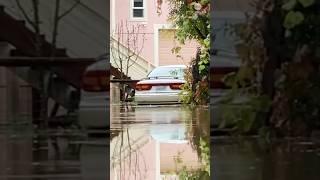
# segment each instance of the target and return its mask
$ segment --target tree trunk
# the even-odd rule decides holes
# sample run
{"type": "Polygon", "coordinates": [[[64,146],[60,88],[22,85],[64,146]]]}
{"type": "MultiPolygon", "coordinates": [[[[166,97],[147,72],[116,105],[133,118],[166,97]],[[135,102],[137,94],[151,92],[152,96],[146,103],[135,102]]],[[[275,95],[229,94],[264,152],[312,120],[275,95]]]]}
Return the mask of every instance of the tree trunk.
{"type": "Polygon", "coordinates": [[[194,92],[196,91],[196,87],[197,83],[201,80],[199,72],[198,64],[200,60],[200,48],[198,48],[196,53],[196,57],[192,67],[192,75],[193,79],[192,84],[192,91],[194,92]]]}
{"type": "Polygon", "coordinates": [[[56,0],[55,9],[54,20],[54,24],[52,34],[52,38],[51,43],[52,41],[51,57],[54,57],[55,55],[56,42],[58,33],[59,17],[60,4],[60,0],[56,0]]]}
{"type": "MultiPolygon", "coordinates": [[[[268,96],[272,100],[274,99],[275,91],[275,85],[274,87],[275,79],[275,73],[276,69],[280,67],[281,61],[284,59],[282,50],[284,50],[282,45],[284,40],[283,39],[283,30],[281,18],[281,6],[278,0],[273,0],[274,8],[269,14],[265,14],[264,22],[262,32],[263,37],[267,55],[267,61],[265,62],[262,74],[263,75],[262,80],[262,90],[263,94],[268,96]]],[[[272,114],[272,107],[265,121],[266,125],[270,125],[270,118],[272,114]]]]}

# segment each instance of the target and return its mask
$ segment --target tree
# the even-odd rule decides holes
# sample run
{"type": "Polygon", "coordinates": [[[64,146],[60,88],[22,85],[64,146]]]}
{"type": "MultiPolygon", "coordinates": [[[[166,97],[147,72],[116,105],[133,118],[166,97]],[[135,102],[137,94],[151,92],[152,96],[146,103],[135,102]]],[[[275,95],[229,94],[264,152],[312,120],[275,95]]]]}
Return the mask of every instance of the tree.
{"type": "MultiPolygon", "coordinates": [[[[111,52],[115,66],[119,69],[120,75],[119,79],[122,80],[129,78],[129,71],[132,66],[136,64],[139,57],[144,47],[145,33],[141,33],[141,25],[129,25],[127,21],[124,23],[121,21],[116,27],[114,34],[114,38],[111,38],[111,52]]],[[[120,88],[121,91],[124,92],[126,91],[125,84],[122,84],[120,88]]],[[[122,101],[126,100],[125,93],[122,93],[121,98],[122,101]]]]}
{"type": "Polygon", "coordinates": [[[313,129],[320,128],[319,118],[320,100],[316,95],[320,87],[319,76],[320,58],[319,54],[320,12],[320,2],[312,0],[270,0],[266,1],[260,0],[255,2],[256,13],[252,16],[248,16],[247,22],[243,24],[239,24],[234,27],[234,31],[238,38],[237,51],[243,63],[238,73],[232,79],[231,85],[235,88],[237,92],[248,97],[250,97],[243,107],[236,111],[231,112],[238,117],[235,123],[242,132],[258,131],[279,136],[287,136],[310,135],[313,129]]]}
{"type": "MultiPolygon", "coordinates": [[[[21,3],[20,0],[15,0],[18,8],[27,22],[32,28],[35,34],[35,39],[34,43],[36,56],[40,57],[43,56],[42,48],[44,41],[41,36],[42,31],[41,30],[40,4],[40,0],[31,0],[32,8],[33,15],[28,14],[26,10],[21,3]]],[[[49,70],[47,70],[43,67],[34,69],[39,73],[38,75],[40,84],[40,88],[37,93],[40,100],[39,111],[40,113],[39,118],[44,121],[46,127],[47,124],[48,112],[48,88],[49,84],[52,74],[49,70]]],[[[56,43],[58,36],[59,24],[63,17],[71,13],[74,8],[80,4],[80,0],[75,1],[73,5],[63,13],[60,12],[61,5],[61,0],[55,0],[54,18],[53,19],[54,24],[53,26],[51,43],[52,47],[50,56],[55,58],[56,43]]]]}
{"type": "Polygon", "coordinates": [[[204,0],[198,1],[194,0],[169,0],[169,19],[177,28],[176,37],[183,45],[187,39],[194,39],[202,46],[198,49],[196,57],[192,63],[192,66],[188,70],[186,74],[186,78],[187,82],[183,87],[183,92],[181,96],[182,101],[186,103],[201,104],[207,104],[209,100],[208,85],[209,62],[210,36],[210,0],[204,0]]]}

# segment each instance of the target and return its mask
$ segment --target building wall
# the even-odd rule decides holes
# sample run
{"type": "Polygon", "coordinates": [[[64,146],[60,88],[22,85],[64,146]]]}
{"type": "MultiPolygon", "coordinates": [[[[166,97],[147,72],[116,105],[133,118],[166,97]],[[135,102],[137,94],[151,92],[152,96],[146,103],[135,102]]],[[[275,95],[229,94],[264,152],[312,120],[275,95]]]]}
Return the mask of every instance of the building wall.
{"type": "Polygon", "coordinates": [[[188,143],[175,144],[173,143],[161,143],[160,146],[160,161],[161,173],[164,174],[174,171],[177,167],[179,171],[182,166],[186,166],[189,169],[198,169],[200,166],[199,158],[196,151],[192,149],[191,145],[188,143]],[[177,164],[176,161],[177,157],[182,159],[182,164],[177,164]]]}
{"type": "Polygon", "coordinates": [[[113,24],[113,31],[117,25],[122,22],[128,22],[128,24],[133,25],[141,25],[142,27],[141,31],[142,33],[146,33],[145,37],[144,48],[141,54],[142,57],[147,60],[151,62],[154,62],[154,24],[168,24],[167,19],[168,11],[168,7],[166,3],[163,3],[162,7],[163,13],[159,16],[158,17],[156,6],[156,1],[151,1],[149,0],[145,1],[147,6],[146,13],[146,20],[144,21],[138,21],[130,18],[131,6],[131,1],[133,0],[115,0],[111,2],[115,4],[114,8],[111,9],[111,11],[115,17],[114,16],[115,23],[111,23],[113,24]]]}
{"type": "Polygon", "coordinates": [[[159,65],[170,65],[177,64],[188,65],[192,59],[196,54],[197,49],[196,48],[198,44],[194,41],[187,41],[184,45],[180,45],[178,41],[174,38],[175,34],[175,30],[173,29],[160,29],[159,32],[159,48],[158,52],[159,58],[159,65]],[[175,54],[171,53],[172,49],[173,48],[177,46],[182,47],[179,53],[180,54],[175,54]]]}
{"type": "MultiPolygon", "coordinates": [[[[131,18],[131,6],[132,0],[112,0],[111,9],[111,25],[112,33],[121,22],[125,23],[126,22],[130,25],[138,25],[142,26],[141,33],[145,33],[145,39],[143,47],[144,47],[140,55],[142,57],[146,60],[157,66],[160,65],[164,65],[169,63],[167,58],[172,58],[169,60],[171,64],[183,64],[180,60],[176,61],[176,56],[171,54],[171,48],[166,48],[160,47],[160,42],[164,42],[169,47],[173,47],[174,43],[169,43],[168,39],[161,39],[165,37],[160,36],[161,29],[168,29],[168,28],[173,30],[171,24],[168,20],[169,10],[168,2],[164,0],[160,10],[162,10],[161,15],[157,15],[157,1],[145,0],[147,8],[146,11],[146,16],[145,20],[136,20],[131,18]],[[168,55],[164,57],[160,57],[160,54],[164,55],[164,50],[168,55]]],[[[193,46],[188,46],[185,51],[182,47],[181,55],[188,59],[192,58],[189,56],[194,56],[193,51],[190,53],[189,49],[193,46]]],[[[191,43],[194,45],[194,49],[196,49],[195,43],[191,43]]],[[[171,36],[172,40],[173,41],[174,36],[171,36]]],[[[138,47],[141,47],[141,41],[138,47]]]]}

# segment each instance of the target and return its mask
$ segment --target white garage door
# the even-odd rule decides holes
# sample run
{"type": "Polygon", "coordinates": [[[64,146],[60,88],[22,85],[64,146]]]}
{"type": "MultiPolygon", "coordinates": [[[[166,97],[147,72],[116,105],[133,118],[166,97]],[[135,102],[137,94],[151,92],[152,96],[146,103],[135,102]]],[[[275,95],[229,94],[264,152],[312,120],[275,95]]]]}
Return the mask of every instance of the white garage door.
{"type": "Polygon", "coordinates": [[[188,65],[192,58],[194,58],[196,54],[197,44],[195,41],[188,41],[183,45],[179,44],[177,40],[176,41],[174,37],[175,35],[175,30],[173,29],[160,29],[159,32],[159,65],[170,65],[181,64],[188,65]],[[172,54],[172,49],[178,46],[182,47],[179,53],[181,57],[177,57],[177,54],[172,54]]]}

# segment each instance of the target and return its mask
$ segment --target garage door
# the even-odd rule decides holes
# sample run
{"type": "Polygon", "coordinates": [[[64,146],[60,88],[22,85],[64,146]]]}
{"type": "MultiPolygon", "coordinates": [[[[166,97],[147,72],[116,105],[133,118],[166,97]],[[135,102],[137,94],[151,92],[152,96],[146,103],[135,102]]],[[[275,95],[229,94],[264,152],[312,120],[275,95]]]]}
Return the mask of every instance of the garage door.
{"type": "Polygon", "coordinates": [[[196,54],[197,44],[195,41],[188,41],[183,45],[179,44],[177,40],[176,41],[174,37],[175,35],[175,30],[173,29],[160,29],[159,32],[159,65],[172,65],[181,64],[188,65],[192,58],[194,58],[196,54]],[[172,53],[172,48],[176,47],[178,46],[182,47],[181,48],[179,55],[182,57],[177,57],[177,55],[172,53]]]}

